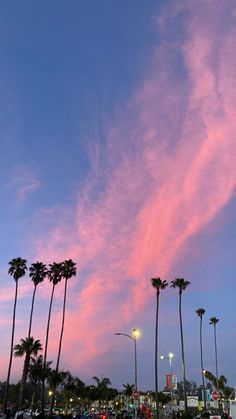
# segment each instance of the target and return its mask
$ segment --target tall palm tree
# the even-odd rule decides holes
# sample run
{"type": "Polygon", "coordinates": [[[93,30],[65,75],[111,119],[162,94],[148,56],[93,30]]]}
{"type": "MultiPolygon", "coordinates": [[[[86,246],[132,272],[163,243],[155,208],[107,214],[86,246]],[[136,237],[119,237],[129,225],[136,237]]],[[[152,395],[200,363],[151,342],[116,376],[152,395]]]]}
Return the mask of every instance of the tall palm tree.
{"type": "Polygon", "coordinates": [[[18,257],[20,258],[15,258],[10,261],[9,264],[10,268],[9,266],[8,274],[12,276],[15,281],[15,291],[14,306],[13,311],[12,330],[11,339],[10,354],[8,370],[4,398],[4,412],[6,412],[7,408],[8,393],[9,389],[9,384],[11,371],[12,361],[14,346],[14,340],[15,322],[16,308],[18,292],[18,280],[25,275],[25,274],[27,270],[27,264],[26,266],[27,261],[25,259],[18,257]]]}
{"type": "Polygon", "coordinates": [[[44,417],[44,404],[45,382],[45,374],[47,359],[47,353],[49,334],[50,325],[51,313],[53,298],[54,296],[55,286],[61,281],[62,277],[62,263],[58,263],[54,262],[53,263],[49,265],[48,275],[49,281],[53,284],[52,288],[50,301],[49,308],[46,335],[44,353],[44,357],[43,370],[44,370],[42,382],[42,389],[41,402],[42,414],[44,417]]]}
{"type": "MultiPolygon", "coordinates": [[[[58,353],[56,367],[56,374],[57,374],[59,370],[59,366],[61,351],[63,334],[64,330],[65,314],[66,301],[67,293],[67,289],[68,279],[72,278],[72,276],[75,276],[77,271],[76,264],[70,259],[61,263],[61,277],[65,279],[64,293],[63,306],[63,312],[62,319],[61,332],[59,342],[58,353]]],[[[51,405],[53,409],[55,398],[55,389],[53,389],[53,391],[51,399],[51,405]]],[[[51,410],[50,415],[52,412],[51,410]]]]}
{"type": "Polygon", "coordinates": [[[64,329],[65,315],[66,300],[67,294],[67,289],[68,279],[69,279],[76,275],[77,270],[76,265],[71,259],[63,261],[62,264],[62,269],[61,274],[63,279],[64,278],[65,279],[64,294],[63,308],[63,312],[61,330],[60,338],[59,343],[58,354],[56,367],[56,371],[58,371],[59,367],[60,358],[61,352],[62,341],[64,329]]]}
{"type": "Polygon", "coordinates": [[[165,289],[168,285],[168,284],[165,280],[161,280],[161,278],[157,277],[153,278],[151,278],[151,283],[153,287],[156,291],[156,310],[155,331],[155,392],[156,412],[156,419],[159,419],[159,409],[158,390],[158,331],[159,311],[159,303],[160,291],[165,289]]]}
{"type": "Polygon", "coordinates": [[[47,269],[46,265],[41,262],[35,262],[37,263],[32,263],[29,269],[29,276],[31,279],[34,285],[34,291],[33,291],[31,307],[30,318],[28,334],[28,338],[29,338],[31,334],[32,320],[33,314],[34,304],[36,289],[39,283],[40,283],[44,280],[47,275],[47,269]]]}
{"type": "Polygon", "coordinates": [[[22,404],[22,400],[23,402],[25,384],[27,379],[30,364],[30,360],[32,356],[37,356],[38,352],[42,350],[42,346],[40,342],[40,340],[34,340],[33,337],[30,337],[25,339],[21,338],[20,343],[14,346],[14,356],[17,357],[22,357],[25,355],[24,363],[21,382],[18,400],[18,409],[22,404]]]}
{"type": "Polygon", "coordinates": [[[217,347],[216,330],[216,325],[219,321],[220,320],[216,317],[211,317],[209,322],[214,328],[214,337],[215,355],[215,359],[216,371],[216,375],[217,384],[216,386],[218,391],[219,384],[218,386],[218,383],[219,379],[218,372],[218,354],[217,347]]]}
{"type": "Polygon", "coordinates": [[[175,280],[171,281],[171,287],[174,288],[178,289],[179,295],[179,312],[180,328],[181,344],[182,364],[183,383],[184,391],[184,399],[185,411],[187,411],[187,400],[186,379],[185,365],[184,346],[183,328],[182,317],[182,294],[183,292],[191,283],[183,278],[176,278],[175,280]]]}
{"type": "Polygon", "coordinates": [[[203,354],[202,335],[202,320],[203,316],[205,313],[205,309],[201,308],[200,308],[196,310],[196,313],[200,319],[200,347],[201,365],[201,370],[203,389],[203,393],[204,407],[204,411],[206,411],[206,398],[205,379],[205,371],[203,365],[203,354]]]}

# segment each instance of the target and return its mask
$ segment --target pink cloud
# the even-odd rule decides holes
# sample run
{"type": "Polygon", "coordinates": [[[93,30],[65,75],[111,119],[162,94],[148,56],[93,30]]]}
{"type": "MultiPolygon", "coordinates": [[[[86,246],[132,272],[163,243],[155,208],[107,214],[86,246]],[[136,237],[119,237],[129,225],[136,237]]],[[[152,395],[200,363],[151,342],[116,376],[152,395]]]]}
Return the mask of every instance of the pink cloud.
{"type": "Polygon", "coordinates": [[[16,198],[17,203],[21,203],[25,201],[31,193],[32,193],[37,189],[39,188],[40,184],[40,183],[35,177],[31,170],[24,168],[20,168],[15,172],[14,176],[9,183],[8,182],[7,188],[14,191],[16,198]]]}
{"type": "MultiPolygon", "coordinates": [[[[198,2],[188,7],[188,14],[185,19],[186,41],[172,45],[166,34],[165,23],[176,16],[168,14],[168,9],[161,21],[163,43],[154,51],[149,73],[146,79],[130,99],[125,110],[118,112],[112,123],[107,126],[107,163],[106,184],[101,185],[97,164],[97,147],[95,170],[90,176],[83,195],[78,198],[78,204],[74,218],[66,219],[70,226],[69,233],[66,224],[60,225],[47,236],[47,241],[37,242],[37,253],[42,260],[73,258],[78,262],[79,273],[77,282],[71,282],[69,297],[74,303],[68,314],[64,345],[68,353],[74,344],[74,339],[69,339],[76,329],[83,340],[74,351],[74,359],[81,368],[86,361],[107,351],[112,343],[108,338],[106,348],[98,343],[123,324],[130,325],[152,294],[149,278],[155,274],[168,278],[169,271],[192,236],[200,233],[228,203],[235,193],[236,179],[235,155],[236,151],[235,134],[236,130],[235,107],[236,98],[235,77],[235,58],[232,53],[236,36],[234,26],[224,27],[223,36],[218,36],[217,25],[221,11],[220,3],[208,1],[206,14],[202,13],[198,2]],[[174,73],[178,70],[172,66],[173,52],[183,59],[183,75],[174,73]],[[94,201],[93,193],[98,186],[99,190],[94,201]],[[214,9],[215,22],[209,13],[214,9]]],[[[56,336],[60,326],[60,318],[54,318],[54,336],[52,348],[56,348],[56,336]]],[[[183,11],[184,7],[177,10],[176,14],[183,11]]]]}

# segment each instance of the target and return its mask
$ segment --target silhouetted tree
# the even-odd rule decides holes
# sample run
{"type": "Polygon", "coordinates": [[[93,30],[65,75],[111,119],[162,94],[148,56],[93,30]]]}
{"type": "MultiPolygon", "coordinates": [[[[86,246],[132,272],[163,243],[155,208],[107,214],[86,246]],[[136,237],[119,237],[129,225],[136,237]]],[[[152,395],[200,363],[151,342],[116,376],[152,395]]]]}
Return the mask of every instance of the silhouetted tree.
{"type": "Polygon", "coordinates": [[[203,395],[204,407],[204,411],[206,411],[206,398],[205,379],[205,371],[203,365],[203,353],[202,334],[202,320],[203,316],[205,313],[205,309],[201,308],[200,308],[196,310],[196,313],[200,319],[200,350],[201,366],[201,370],[203,389],[203,395]]]}
{"type": "Polygon", "coordinates": [[[215,358],[216,374],[216,378],[217,382],[216,387],[218,390],[218,383],[219,379],[218,370],[218,354],[217,347],[216,330],[216,325],[219,321],[219,319],[215,317],[211,317],[209,322],[214,328],[214,340],[215,354],[215,358]]]}
{"type": "Polygon", "coordinates": [[[28,335],[28,339],[31,335],[32,320],[33,314],[34,304],[36,289],[39,283],[40,283],[44,280],[47,275],[47,270],[46,265],[41,262],[35,262],[37,263],[32,263],[29,269],[29,276],[34,284],[34,288],[32,298],[31,308],[29,326],[28,335]]]}
{"type": "Polygon", "coordinates": [[[151,279],[151,283],[153,287],[156,291],[156,306],[155,327],[155,392],[156,412],[156,419],[159,419],[159,409],[158,390],[158,331],[159,311],[159,303],[160,291],[165,289],[168,285],[168,284],[165,280],[161,280],[161,278],[157,277],[151,279]]]}
{"type": "Polygon", "coordinates": [[[21,382],[19,394],[18,407],[19,408],[22,404],[24,393],[25,384],[27,379],[30,363],[31,356],[37,356],[38,352],[42,350],[42,346],[39,340],[34,340],[33,337],[29,337],[31,338],[22,339],[20,340],[20,344],[15,345],[14,348],[14,353],[15,357],[22,357],[25,355],[21,382]]]}
{"type": "Polygon", "coordinates": [[[9,385],[11,370],[13,353],[14,343],[15,320],[16,312],[16,308],[18,292],[18,280],[25,275],[27,269],[26,260],[19,257],[20,258],[15,258],[10,261],[9,264],[10,266],[8,271],[9,275],[11,275],[15,281],[15,291],[14,306],[13,310],[12,329],[11,339],[10,352],[9,362],[8,369],[5,391],[3,408],[5,413],[6,413],[7,409],[8,393],[9,385]]]}
{"type": "Polygon", "coordinates": [[[178,289],[179,297],[179,314],[180,326],[181,344],[182,364],[183,383],[184,389],[184,399],[185,411],[187,411],[187,402],[186,381],[185,363],[184,346],[183,328],[182,319],[182,294],[185,289],[190,285],[190,282],[185,280],[184,278],[176,278],[175,280],[171,281],[171,287],[176,288],[178,289]]]}
{"type": "MultiPolygon", "coordinates": [[[[44,360],[43,367],[44,371],[46,369],[47,357],[47,353],[49,334],[50,325],[51,313],[53,298],[54,296],[55,286],[61,281],[62,277],[62,263],[58,263],[54,262],[53,263],[49,265],[48,275],[49,281],[53,283],[51,294],[49,309],[46,333],[45,345],[44,354],[44,360]]],[[[45,378],[43,373],[42,386],[42,394],[41,398],[42,412],[43,417],[44,415],[44,404],[45,382],[45,378]]]]}

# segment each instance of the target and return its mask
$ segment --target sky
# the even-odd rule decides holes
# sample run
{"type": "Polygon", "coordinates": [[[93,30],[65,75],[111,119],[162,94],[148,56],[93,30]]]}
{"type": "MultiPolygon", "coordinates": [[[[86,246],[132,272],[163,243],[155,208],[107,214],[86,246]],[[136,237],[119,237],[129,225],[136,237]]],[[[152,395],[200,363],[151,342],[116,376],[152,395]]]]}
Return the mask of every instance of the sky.
{"type": "MultiPolygon", "coordinates": [[[[204,367],[215,373],[213,329],[208,323],[211,316],[220,318],[217,328],[219,372],[227,377],[229,385],[236,386],[235,329],[236,213],[236,120],[235,116],[236,98],[235,65],[236,5],[234,0],[165,1],[161,0],[73,0],[69,2],[60,0],[25,2],[0,2],[0,186],[1,206],[0,229],[0,272],[1,278],[0,311],[1,338],[0,343],[0,381],[6,380],[9,354],[15,282],[8,274],[8,262],[15,257],[27,258],[28,266],[37,259],[47,264],[71,258],[77,263],[78,275],[69,281],[64,334],[60,368],[72,372],[88,384],[93,382],[92,376],[109,377],[114,388],[122,389],[122,384],[134,382],[134,343],[125,336],[114,336],[116,332],[131,334],[133,328],[139,328],[142,334],[137,341],[138,369],[138,389],[154,390],[155,290],[151,287],[150,278],[159,276],[169,282],[177,277],[183,277],[192,283],[183,294],[183,317],[187,379],[201,382],[199,320],[195,312],[200,306],[206,310],[203,320],[204,367]]],[[[181,381],[181,358],[177,291],[169,288],[161,293],[159,327],[159,355],[167,356],[170,351],[174,353],[173,370],[181,381]]],[[[28,275],[20,279],[14,344],[27,335],[33,285],[28,275]]],[[[51,288],[51,284],[47,280],[37,288],[32,335],[44,343],[51,288]]],[[[56,362],[61,321],[64,283],[56,286],[47,359],[56,362]]],[[[169,370],[168,360],[162,360],[159,366],[159,386],[163,387],[169,370]]],[[[21,377],[22,360],[13,359],[11,382],[17,382],[21,377]]]]}

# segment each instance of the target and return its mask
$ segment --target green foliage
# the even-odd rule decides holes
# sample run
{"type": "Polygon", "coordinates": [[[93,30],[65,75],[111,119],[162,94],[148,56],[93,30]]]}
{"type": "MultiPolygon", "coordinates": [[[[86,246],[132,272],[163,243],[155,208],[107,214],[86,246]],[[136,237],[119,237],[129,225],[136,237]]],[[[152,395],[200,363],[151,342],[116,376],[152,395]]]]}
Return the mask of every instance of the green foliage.
{"type": "Polygon", "coordinates": [[[123,386],[125,389],[124,394],[129,397],[131,397],[133,392],[135,388],[135,384],[131,384],[127,383],[125,384],[123,384],[123,386]]]}
{"type": "Polygon", "coordinates": [[[203,418],[209,418],[210,417],[210,413],[208,412],[203,412],[201,416],[203,418]]]}
{"type": "Polygon", "coordinates": [[[193,419],[193,417],[189,410],[185,410],[187,411],[184,411],[181,417],[183,419],[193,419]]]}

